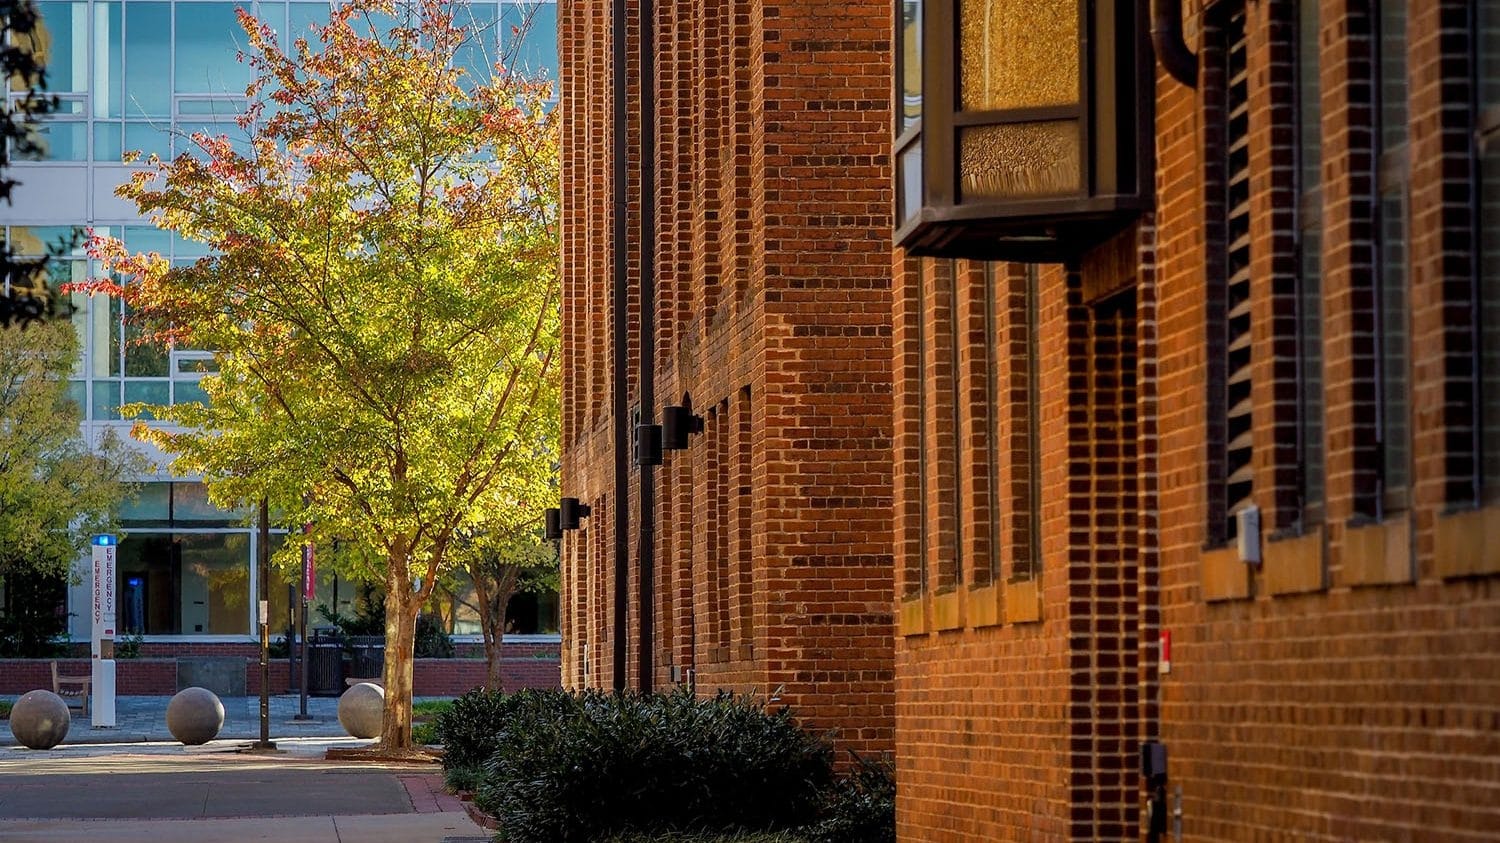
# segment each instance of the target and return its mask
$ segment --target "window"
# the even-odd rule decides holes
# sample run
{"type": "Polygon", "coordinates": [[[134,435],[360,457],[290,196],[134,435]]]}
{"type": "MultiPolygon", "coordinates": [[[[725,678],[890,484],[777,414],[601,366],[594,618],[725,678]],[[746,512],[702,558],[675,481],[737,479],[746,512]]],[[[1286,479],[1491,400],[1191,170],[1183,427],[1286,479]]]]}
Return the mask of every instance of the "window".
{"type": "Polygon", "coordinates": [[[1478,416],[1480,465],[1479,476],[1481,502],[1500,503],[1500,3],[1495,0],[1476,0],[1475,72],[1476,88],[1475,142],[1478,159],[1478,301],[1477,317],[1478,337],[1478,416]]]}
{"type": "Polygon", "coordinates": [[[1213,95],[1211,116],[1220,130],[1212,134],[1206,210],[1209,222],[1210,250],[1216,261],[1209,267],[1211,296],[1209,303],[1211,371],[1209,382],[1211,476],[1216,478],[1208,513],[1208,545],[1230,542],[1237,536],[1237,513],[1253,504],[1252,371],[1249,90],[1245,4],[1235,3],[1222,11],[1213,33],[1214,50],[1205,50],[1206,84],[1213,95]]]}
{"type": "Polygon", "coordinates": [[[922,147],[919,142],[922,98],[921,40],[922,0],[903,0],[899,6],[898,35],[900,44],[896,52],[896,74],[901,105],[896,116],[895,133],[899,175],[898,188],[898,223],[913,218],[921,204],[922,164],[922,147]]]}
{"type": "Polygon", "coordinates": [[[120,540],[117,577],[122,630],[148,634],[249,634],[249,578],[250,568],[249,535],[248,531],[197,533],[135,531],[120,540]]]}
{"type": "Polygon", "coordinates": [[[1321,153],[1321,110],[1319,12],[1318,0],[1300,0],[1296,30],[1297,108],[1297,191],[1299,196],[1297,214],[1298,435],[1300,478],[1301,527],[1305,529],[1323,520],[1324,486],[1321,258],[1321,235],[1322,225],[1320,179],[1321,153]]]}
{"type": "Polygon", "coordinates": [[[1379,471],[1375,494],[1355,503],[1358,512],[1378,520],[1408,508],[1411,467],[1409,378],[1409,313],[1407,245],[1407,121],[1406,0],[1380,0],[1375,27],[1376,63],[1374,75],[1377,203],[1375,208],[1376,270],[1374,297],[1376,429],[1379,471]]]}

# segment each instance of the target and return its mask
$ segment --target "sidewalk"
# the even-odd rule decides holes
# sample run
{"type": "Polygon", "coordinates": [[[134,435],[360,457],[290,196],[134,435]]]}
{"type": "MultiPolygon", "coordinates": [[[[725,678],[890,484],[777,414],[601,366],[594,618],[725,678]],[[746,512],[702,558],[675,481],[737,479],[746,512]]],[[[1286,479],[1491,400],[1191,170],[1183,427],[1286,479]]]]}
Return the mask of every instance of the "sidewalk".
{"type": "Polygon", "coordinates": [[[442,791],[441,774],[429,765],[385,765],[338,763],[284,755],[268,756],[205,752],[142,753],[136,748],[98,755],[81,746],[73,752],[0,751],[0,839],[28,843],[108,840],[112,843],[170,843],[275,840],[285,843],[474,843],[490,837],[469,819],[458,800],[442,791]]]}
{"type": "MultiPolygon", "coordinates": [[[[75,708],[67,738],[59,749],[82,744],[136,744],[144,742],[165,742],[177,744],[166,727],[165,716],[170,696],[120,696],[116,703],[116,727],[94,729],[90,718],[83,715],[75,708]]],[[[273,741],[288,739],[299,742],[315,739],[358,747],[368,743],[348,736],[337,720],[337,698],[313,697],[308,698],[309,721],[294,720],[300,709],[298,695],[283,695],[270,698],[270,734],[273,741]]],[[[259,698],[255,697],[221,698],[225,711],[225,722],[214,745],[230,740],[236,743],[259,739],[259,698]]],[[[0,747],[17,747],[7,723],[0,727],[0,747]]],[[[14,702],[16,696],[0,696],[14,702]]]]}

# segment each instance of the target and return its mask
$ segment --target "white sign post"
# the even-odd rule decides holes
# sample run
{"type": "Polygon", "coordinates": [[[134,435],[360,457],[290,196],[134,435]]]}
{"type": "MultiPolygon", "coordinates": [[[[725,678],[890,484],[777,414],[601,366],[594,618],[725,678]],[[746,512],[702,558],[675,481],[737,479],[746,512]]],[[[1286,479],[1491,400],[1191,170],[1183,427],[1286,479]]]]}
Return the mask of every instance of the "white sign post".
{"type": "Polygon", "coordinates": [[[97,728],[112,728],[116,726],[116,665],[114,659],[114,641],[116,622],[116,562],[117,540],[114,535],[103,534],[92,537],[91,621],[92,727],[97,728]]]}

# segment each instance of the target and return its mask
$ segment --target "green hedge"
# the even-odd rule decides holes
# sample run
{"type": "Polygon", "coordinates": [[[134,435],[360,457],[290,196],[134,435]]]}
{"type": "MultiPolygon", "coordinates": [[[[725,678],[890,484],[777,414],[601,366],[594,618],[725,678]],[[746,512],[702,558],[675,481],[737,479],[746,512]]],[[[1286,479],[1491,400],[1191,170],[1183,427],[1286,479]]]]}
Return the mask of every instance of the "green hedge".
{"type": "Polygon", "coordinates": [[[511,843],[563,843],[604,840],[739,843],[875,843],[894,838],[889,765],[860,763],[855,776],[836,778],[829,743],[800,729],[787,709],[768,711],[755,699],[725,694],[701,699],[681,690],[661,695],[525,691],[508,695],[474,690],[436,718],[436,734],[445,747],[445,775],[451,788],[474,790],[476,805],[499,819],[502,839],[511,843]]]}

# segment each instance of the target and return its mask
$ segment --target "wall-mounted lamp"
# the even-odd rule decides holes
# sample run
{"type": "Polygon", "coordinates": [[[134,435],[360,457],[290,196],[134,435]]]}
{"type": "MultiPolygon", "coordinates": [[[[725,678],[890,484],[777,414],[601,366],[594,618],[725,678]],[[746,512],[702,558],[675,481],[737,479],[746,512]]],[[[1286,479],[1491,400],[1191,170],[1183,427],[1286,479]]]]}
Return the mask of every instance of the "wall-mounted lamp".
{"type": "Polygon", "coordinates": [[[580,525],[580,519],[590,515],[590,505],[580,503],[577,498],[565,497],[560,501],[559,516],[560,528],[565,531],[578,529],[580,525]]]}
{"type": "Polygon", "coordinates": [[[654,466],[662,464],[663,438],[663,426],[652,424],[638,424],[635,428],[635,465],[640,466],[654,466]]]}
{"type": "Polygon", "coordinates": [[[558,541],[562,539],[561,517],[560,508],[549,508],[544,511],[545,521],[545,531],[544,536],[546,541],[558,541]]]}
{"type": "Polygon", "coordinates": [[[690,436],[704,431],[704,421],[701,416],[693,414],[690,408],[685,406],[668,406],[663,409],[661,432],[661,447],[665,450],[684,450],[688,448],[690,436]]]}

